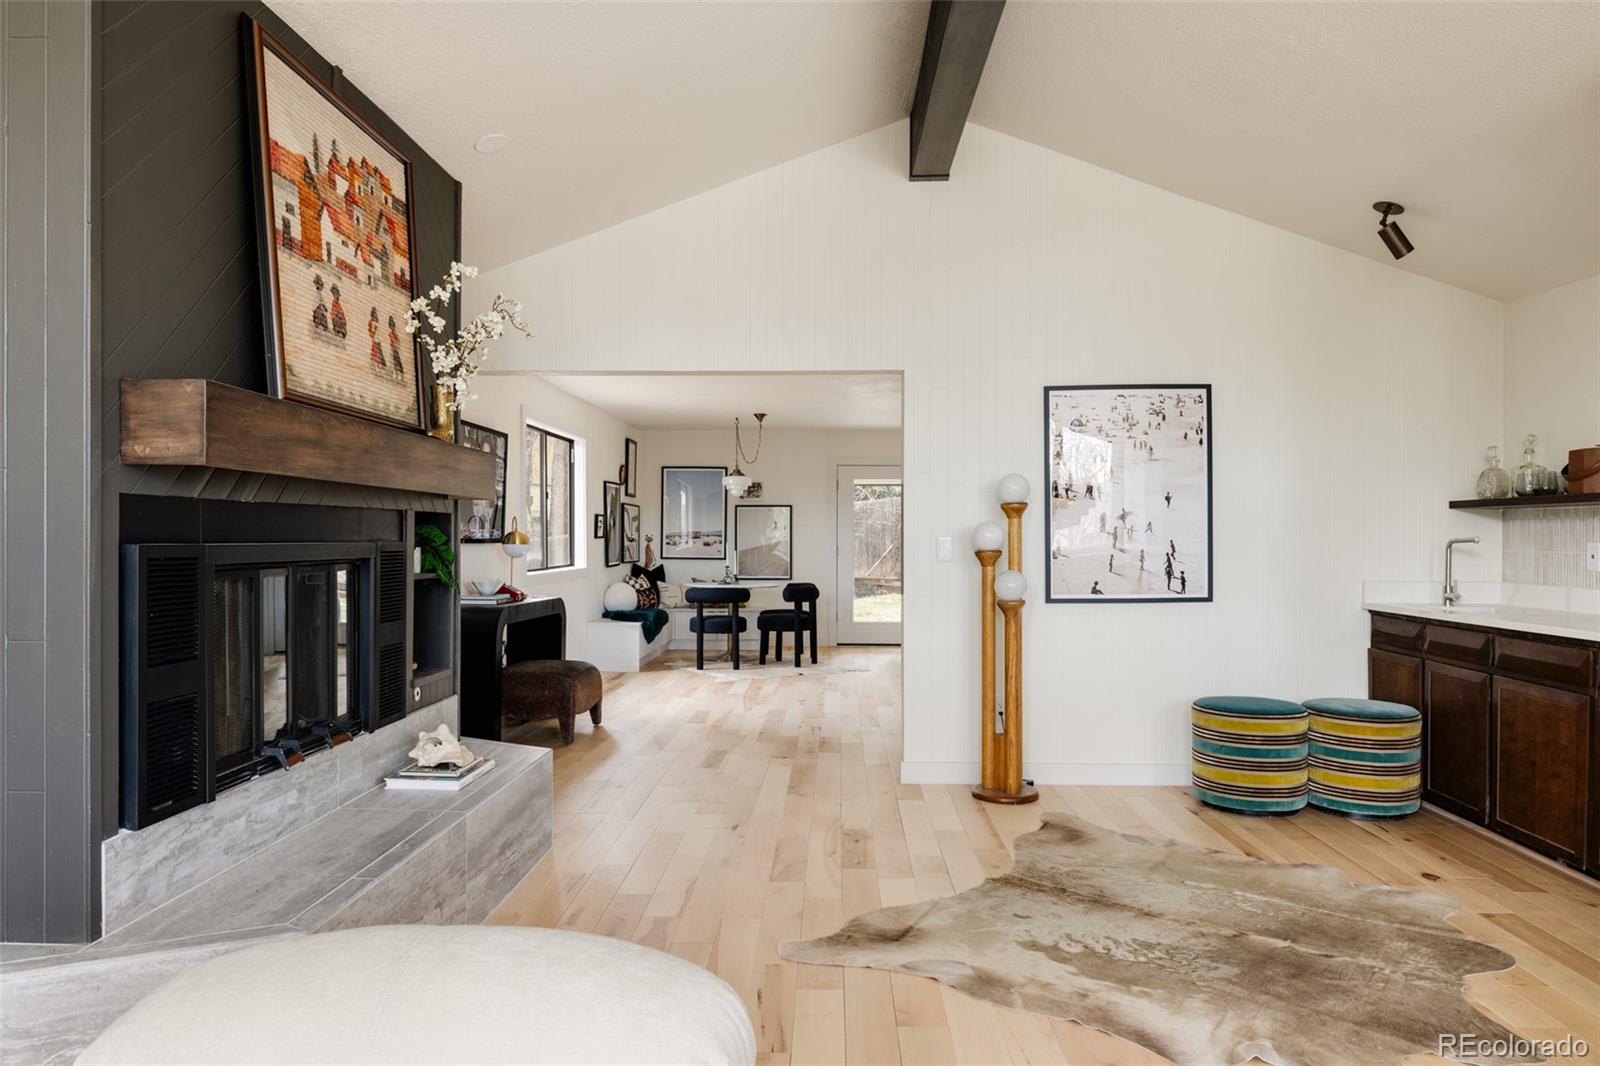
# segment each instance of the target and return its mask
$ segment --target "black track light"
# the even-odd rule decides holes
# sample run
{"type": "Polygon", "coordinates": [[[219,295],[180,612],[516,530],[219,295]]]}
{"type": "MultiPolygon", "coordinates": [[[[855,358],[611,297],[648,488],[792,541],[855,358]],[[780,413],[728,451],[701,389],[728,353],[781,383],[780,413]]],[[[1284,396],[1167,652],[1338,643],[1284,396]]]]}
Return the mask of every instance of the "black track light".
{"type": "Polygon", "coordinates": [[[1398,224],[1390,221],[1390,216],[1402,214],[1405,209],[1403,205],[1388,201],[1379,201],[1372,205],[1373,209],[1381,213],[1382,220],[1378,234],[1392,255],[1397,261],[1415,249],[1398,224]]]}

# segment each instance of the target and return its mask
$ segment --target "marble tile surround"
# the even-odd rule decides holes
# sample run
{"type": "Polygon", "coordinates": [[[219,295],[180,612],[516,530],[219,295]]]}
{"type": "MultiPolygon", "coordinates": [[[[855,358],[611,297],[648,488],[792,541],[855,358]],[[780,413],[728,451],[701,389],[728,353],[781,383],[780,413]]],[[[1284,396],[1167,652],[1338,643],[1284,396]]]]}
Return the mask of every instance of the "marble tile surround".
{"type": "Polygon", "coordinates": [[[443,722],[459,730],[458,698],[454,696],[410,713],[404,720],[312,756],[286,772],[264,775],[222,793],[215,802],[197,807],[137,832],[123,831],[102,843],[102,928],[107,935],[112,933],[375,786],[401,762],[421,729],[431,729],[443,722]]]}
{"type": "MultiPolygon", "coordinates": [[[[0,960],[0,1062],[69,1062],[102,1029],[153,986],[196,961],[270,937],[293,936],[364,925],[403,923],[458,924],[482,922],[552,847],[554,821],[552,758],[548,749],[473,740],[470,746],[497,761],[493,770],[459,792],[390,791],[369,785],[341,806],[283,836],[86,948],[40,955],[21,947],[0,960]]],[[[405,746],[379,776],[402,762],[405,746]]]]}
{"type": "Polygon", "coordinates": [[[1589,542],[1600,542],[1600,505],[1508,510],[1502,512],[1503,581],[1515,584],[1556,586],[1580,589],[1600,589],[1600,573],[1587,571],[1585,564],[1586,547],[1589,542]]]}

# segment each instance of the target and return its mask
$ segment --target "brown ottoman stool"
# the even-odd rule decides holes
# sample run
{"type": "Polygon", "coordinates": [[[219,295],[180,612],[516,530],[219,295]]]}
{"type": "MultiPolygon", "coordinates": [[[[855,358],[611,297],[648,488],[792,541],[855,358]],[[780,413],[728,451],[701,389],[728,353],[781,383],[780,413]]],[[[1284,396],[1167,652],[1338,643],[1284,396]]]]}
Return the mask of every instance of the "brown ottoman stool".
{"type": "Polygon", "coordinates": [[[601,723],[603,689],[601,675],[597,668],[587,662],[574,660],[532,660],[514,663],[503,670],[501,681],[502,713],[507,721],[520,722],[557,718],[563,743],[572,744],[574,737],[576,716],[586,710],[595,726],[601,723]]]}

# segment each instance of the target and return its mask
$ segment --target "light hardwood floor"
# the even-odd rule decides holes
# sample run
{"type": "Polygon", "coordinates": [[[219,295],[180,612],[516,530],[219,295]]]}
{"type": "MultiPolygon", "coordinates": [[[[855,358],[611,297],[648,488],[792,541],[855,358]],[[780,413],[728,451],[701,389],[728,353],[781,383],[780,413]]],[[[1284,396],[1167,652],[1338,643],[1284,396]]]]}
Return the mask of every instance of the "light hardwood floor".
{"type": "Polygon", "coordinates": [[[1518,958],[1513,971],[1468,979],[1468,999],[1526,1037],[1581,1036],[1600,1059],[1600,888],[1429,810],[1401,822],[1352,821],[1308,809],[1290,818],[1239,818],[1199,806],[1183,788],[1044,787],[1039,805],[1014,809],[978,803],[963,788],[900,785],[900,656],[894,649],[825,649],[825,662],[857,671],[806,676],[783,673],[736,683],[716,682],[662,662],[639,674],[607,675],[604,726],[596,731],[581,717],[577,742],[563,749],[552,722],[523,726],[514,739],[555,746],[557,828],[553,851],[489,921],[558,926],[625,938],[678,954],[717,972],[742,995],[756,1028],[761,1061],[773,1063],[1146,1063],[1164,1061],[1131,1044],[1078,1025],[978,1002],[928,979],[865,969],[801,966],[778,959],[780,941],[829,933],[857,912],[961,891],[1010,866],[1012,839],[1038,826],[1040,810],[1064,810],[1109,827],[1282,861],[1334,864],[1359,884],[1383,883],[1442,892],[1463,905],[1452,922],[1518,958]]]}

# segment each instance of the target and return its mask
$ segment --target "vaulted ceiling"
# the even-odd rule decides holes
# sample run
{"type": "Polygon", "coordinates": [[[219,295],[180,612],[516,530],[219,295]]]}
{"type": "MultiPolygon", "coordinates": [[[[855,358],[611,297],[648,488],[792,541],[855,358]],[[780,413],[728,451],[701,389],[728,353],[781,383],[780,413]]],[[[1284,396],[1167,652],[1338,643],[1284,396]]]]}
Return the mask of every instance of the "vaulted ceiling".
{"type": "MultiPolygon", "coordinates": [[[[1208,203],[1387,263],[1369,203],[1388,198],[1407,204],[1403,225],[1418,249],[1397,267],[1499,298],[1511,298],[1600,272],[1600,6],[1595,3],[1013,3],[1005,10],[971,115],[972,121],[1208,203]]],[[[797,2],[523,3],[276,0],[271,5],[465,183],[465,255],[485,268],[520,258],[906,117],[918,67],[928,4],[797,2]],[[472,145],[491,131],[511,135],[508,149],[480,155],[472,145]]]]}

